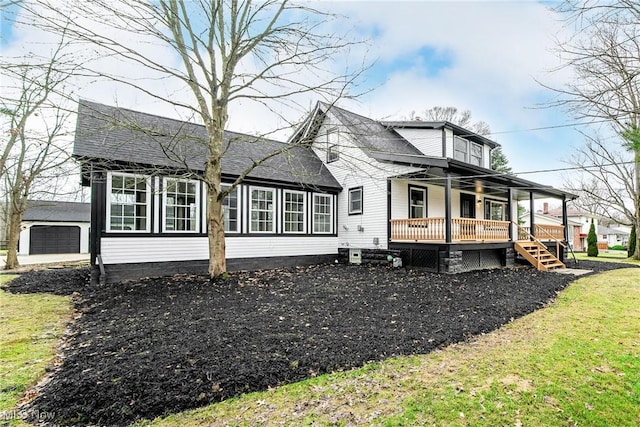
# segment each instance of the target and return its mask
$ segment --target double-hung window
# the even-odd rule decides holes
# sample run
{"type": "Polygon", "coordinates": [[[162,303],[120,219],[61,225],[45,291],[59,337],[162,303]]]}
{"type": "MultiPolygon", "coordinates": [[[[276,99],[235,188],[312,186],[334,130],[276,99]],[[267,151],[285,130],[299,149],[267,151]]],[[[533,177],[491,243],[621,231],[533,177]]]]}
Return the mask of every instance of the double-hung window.
{"type": "Polygon", "coordinates": [[[469,163],[470,163],[477,166],[483,166],[483,149],[482,145],[476,143],[470,142],[470,156],[469,163]]]}
{"type": "Polygon", "coordinates": [[[296,191],[290,191],[284,190],[284,233],[305,233],[305,193],[296,191]]]}
{"type": "MultiPolygon", "coordinates": [[[[238,187],[235,187],[232,191],[227,194],[227,196],[223,199],[222,204],[224,223],[224,232],[234,233],[239,231],[239,223],[238,200],[238,187]]],[[[229,185],[222,185],[222,189],[225,190],[229,188],[229,185]]]]}
{"type": "Polygon", "coordinates": [[[107,214],[109,221],[107,225],[107,231],[128,232],[150,232],[150,190],[149,179],[143,176],[115,173],[109,173],[108,176],[107,190],[109,195],[109,201],[107,205],[107,214]]]}
{"type": "Polygon", "coordinates": [[[275,203],[275,192],[273,189],[252,187],[250,191],[250,231],[258,233],[274,233],[275,203]]]}
{"type": "Polygon", "coordinates": [[[198,232],[199,215],[200,209],[199,182],[197,181],[173,178],[165,178],[164,181],[164,231],[169,232],[198,232]]]}
{"type": "Polygon", "coordinates": [[[353,188],[348,190],[348,215],[360,214],[364,213],[363,212],[363,188],[361,187],[353,188]]]}
{"type": "Polygon", "coordinates": [[[313,194],[313,232],[320,234],[331,234],[333,231],[333,212],[332,201],[333,199],[331,195],[319,194],[313,194]]]}
{"type": "Polygon", "coordinates": [[[420,187],[413,187],[409,186],[409,218],[425,218],[427,215],[427,189],[420,187]]]}
{"type": "Polygon", "coordinates": [[[454,137],[454,159],[460,161],[467,162],[468,154],[468,141],[464,139],[459,137],[454,137]]]}

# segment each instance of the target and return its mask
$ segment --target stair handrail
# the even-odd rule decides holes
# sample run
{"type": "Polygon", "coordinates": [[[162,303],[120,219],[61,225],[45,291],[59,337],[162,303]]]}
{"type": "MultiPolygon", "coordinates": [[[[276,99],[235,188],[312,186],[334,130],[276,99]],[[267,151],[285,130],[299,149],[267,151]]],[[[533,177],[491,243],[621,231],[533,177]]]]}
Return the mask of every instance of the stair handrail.
{"type": "MultiPolygon", "coordinates": [[[[572,254],[575,262],[577,263],[578,261],[572,248],[568,243],[566,244],[560,241],[554,236],[546,230],[542,228],[538,228],[549,235],[552,239],[552,240],[556,242],[556,258],[560,259],[559,258],[559,246],[557,245],[562,245],[564,247],[568,247],[572,254]]],[[[547,246],[535,236],[530,233],[527,229],[522,226],[514,221],[511,221],[511,223],[515,224],[518,230],[518,236],[520,231],[531,240],[541,245],[548,250],[547,246]]]]}
{"type": "Polygon", "coordinates": [[[542,231],[552,238],[552,240],[556,242],[556,254],[558,254],[559,248],[558,249],[558,244],[564,247],[564,248],[568,248],[572,255],[576,264],[578,263],[578,261],[574,251],[570,244],[566,241],[560,241],[545,229],[543,228],[539,228],[536,230],[540,230],[542,231]]]}
{"type": "MultiPolygon", "coordinates": [[[[522,231],[525,235],[527,237],[531,240],[537,243],[538,243],[546,249],[548,249],[548,247],[541,241],[535,236],[530,233],[527,229],[522,226],[514,221],[510,221],[517,227],[518,231],[522,231]]],[[[520,235],[520,233],[517,234],[520,235]]]]}

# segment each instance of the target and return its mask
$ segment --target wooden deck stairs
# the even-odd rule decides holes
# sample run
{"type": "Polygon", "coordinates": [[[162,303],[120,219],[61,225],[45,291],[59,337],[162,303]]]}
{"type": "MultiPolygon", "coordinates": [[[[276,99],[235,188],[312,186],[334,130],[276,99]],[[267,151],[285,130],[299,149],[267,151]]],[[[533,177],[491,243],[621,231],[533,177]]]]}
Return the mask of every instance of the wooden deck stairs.
{"type": "Polygon", "coordinates": [[[560,261],[557,257],[550,253],[545,245],[538,241],[523,240],[515,242],[515,250],[540,271],[547,271],[557,269],[566,268],[566,265],[560,261]]]}

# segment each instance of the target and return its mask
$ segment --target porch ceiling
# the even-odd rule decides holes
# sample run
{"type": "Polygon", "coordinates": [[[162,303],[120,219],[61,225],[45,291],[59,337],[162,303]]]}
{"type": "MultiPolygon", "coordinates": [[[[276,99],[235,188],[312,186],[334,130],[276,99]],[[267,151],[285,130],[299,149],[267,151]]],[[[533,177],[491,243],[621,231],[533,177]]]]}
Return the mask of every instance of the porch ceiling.
{"type": "Polygon", "coordinates": [[[544,185],[523,179],[513,175],[508,175],[484,168],[476,167],[448,158],[449,168],[435,167],[428,168],[422,171],[401,175],[394,178],[415,180],[438,186],[444,186],[447,173],[451,176],[451,186],[455,189],[488,195],[504,197],[511,187],[514,199],[518,201],[523,200],[529,200],[531,193],[535,199],[551,198],[572,200],[578,197],[576,195],[544,185]]]}

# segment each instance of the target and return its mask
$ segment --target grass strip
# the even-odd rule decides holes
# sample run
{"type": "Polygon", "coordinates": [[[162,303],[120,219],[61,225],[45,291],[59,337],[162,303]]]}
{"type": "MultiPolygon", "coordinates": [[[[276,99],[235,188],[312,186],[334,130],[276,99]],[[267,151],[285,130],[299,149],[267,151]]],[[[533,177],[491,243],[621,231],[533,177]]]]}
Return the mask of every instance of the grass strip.
{"type": "MultiPolygon", "coordinates": [[[[28,388],[33,385],[44,375],[47,368],[52,362],[55,356],[55,348],[64,331],[65,326],[72,316],[73,308],[70,298],[46,294],[10,294],[0,288],[0,425],[25,425],[20,421],[21,415],[16,409],[16,405],[28,388]]],[[[18,276],[0,275],[0,286],[18,276]]]]}
{"type": "Polygon", "coordinates": [[[139,424],[144,426],[279,425],[446,425],[465,426],[488,425],[548,425],[631,426],[640,425],[640,271],[636,269],[621,269],[579,279],[559,295],[557,301],[547,307],[513,322],[492,333],[421,356],[402,357],[368,365],[360,369],[323,376],[263,392],[249,394],[206,407],[139,424]]]}

